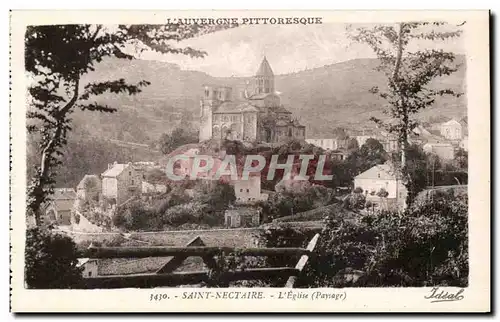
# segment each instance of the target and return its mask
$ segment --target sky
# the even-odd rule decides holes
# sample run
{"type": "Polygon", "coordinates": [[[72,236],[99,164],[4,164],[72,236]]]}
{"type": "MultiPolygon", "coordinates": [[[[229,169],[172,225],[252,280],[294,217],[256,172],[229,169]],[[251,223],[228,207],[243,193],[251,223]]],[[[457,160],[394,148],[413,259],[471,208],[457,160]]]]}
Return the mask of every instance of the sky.
{"type": "MultiPolygon", "coordinates": [[[[181,42],[180,46],[189,45],[209,53],[203,58],[192,58],[181,55],[165,55],[154,52],[146,52],[141,55],[141,59],[164,61],[177,64],[183,69],[203,71],[213,76],[223,77],[236,76],[251,76],[256,72],[263,57],[266,56],[272,67],[275,74],[284,74],[322,66],[358,58],[371,58],[375,57],[370,48],[363,44],[354,43],[348,39],[345,24],[324,24],[320,25],[247,25],[206,35],[181,42]]],[[[460,38],[440,43],[428,41],[420,41],[412,44],[413,48],[423,46],[429,48],[445,49],[459,54],[464,54],[463,43],[460,38]]]]}

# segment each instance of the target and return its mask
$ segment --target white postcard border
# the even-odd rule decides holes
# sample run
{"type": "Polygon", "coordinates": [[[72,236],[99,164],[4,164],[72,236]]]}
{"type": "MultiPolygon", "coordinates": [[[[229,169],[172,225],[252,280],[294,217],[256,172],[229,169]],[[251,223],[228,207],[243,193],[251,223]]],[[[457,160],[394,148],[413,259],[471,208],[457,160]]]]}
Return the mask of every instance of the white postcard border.
{"type": "MultiPolygon", "coordinates": [[[[11,259],[12,281],[11,304],[13,312],[69,312],[73,311],[156,312],[238,312],[243,311],[260,312],[434,312],[485,312],[490,310],[490,150],[489,21],[488,11],[279,11],[175,11],[13,11],[11,21],[11,122],[12,126],[11,219],[11,259]],[[100,290],[26,290],[23,285],[26,196],[26,158],[24,50],[24,32],[26,25],[41,24],[86,23],[164,23],[167,17],[274,17],[291,15],[321,17],[323,23],[346,22],[390,22],[398,20],[445,20],[460,23],[466,20],[467,84],[469,130],[469,248],[470,271],[469,287],[464,290],[464,300],[453,302],[430,303],[426,298],[432,288],[368,288],[322,289],[325,293],[346,293],[346,299],[342,301],[320,300],[280,300],[269,296],[286,289],[247,289],[251,291],[263,291],[267,300],[180,300],[183,292],[200,289],[175,288],[100,290]],[[163,301],[150,301],[150,294],[167,293],[171,299],[163,301]]],[[[296,293],[311,294],[317,290],[292,289],[296,293]]],[[[445,288],[455,292],[460,288],[445,288]]],[[[232,290],[243,291],[248,290],[239,288],[232,290]]],[[[209,289],[216,292],[224,289],[209,289]]]]}

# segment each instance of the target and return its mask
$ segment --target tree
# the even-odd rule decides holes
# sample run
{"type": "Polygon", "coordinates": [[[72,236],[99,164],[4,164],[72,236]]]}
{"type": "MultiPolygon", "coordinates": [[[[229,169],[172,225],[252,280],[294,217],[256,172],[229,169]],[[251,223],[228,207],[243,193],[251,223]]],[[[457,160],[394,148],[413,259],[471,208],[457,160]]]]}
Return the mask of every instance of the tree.
{"type": "Polygon", "coordinates": [[[81,281],[81,269],[77,267],[77,250],[76,245],[71,238],[58,234],[53,233],[49,230],[43,230],[36,227],[26,231],[25,264],[25,280],[29,288],[40,288],[44,289],[51,288],[71,288],[81,281]]]}
{"type": "Polygon", "coordinates": [[[388,158],[382,144],[377,140],[370,137],[360,148],[349,155],[346,161],[350,169],[351,177],[353,177],[360,173],[365,171],[371,168],[376,165],[385,163],[388,158]]]}
{"type": "Polygon", "coordinates": [[[146,181],[150,183],[161,184],[166,184],[167,180],[167,177],[165,172],[157,168],[149,169],[146,173],[146,181]]]}
{"type": "Polygon", "coordinates": [[[354,138],[352,138],[348,140],[347,145],[347,149],[350,150],[355,150],[359,148],[359,146],[357,140],[354,138]]]}
{"type": "Polygon", "coordinates": [[[422,40],[441,41],[457,37],[461,34],[461,30],[445,30],[448,26],[443,22],[402,22],[395,25],[380,25],[370,28],[358,28],[348,34],[354,41],[368,45],[374,52],[380,62],[379,70],[384,72],[387,78],[387,89],[372,88],[371,92],[378,95],[388,102],[388,109],[384,112],[390,116],[387,122],[374,117],[370,118],[388,132],[396,134],[402,151],[400,164],[404,177],[405,186],[411,187],[411,178],[406,171],[406,152],[408,145],[408,136],[417,124],[412,117],[421,110],[432,105],[438,96],[447,95],[461,96],[449,88],[439,89],[432,89],[429,84],[436,78],[454,73],[459,67],[454,64],[455,54],[442,50],[430,49],[411,51],[411,44],[422,40]]]}
{"type": "Polygon", "coordinates": [[[196,143],[199,141],[198,134],[192,130],[183,128],[175,128],[171,134],[164,133],[160,138],[159,144],[161,152],[164,154],[168,154],[177,148],[183,145],[192,143],[196,143]]]}
{"type": "Polygon", "coordinates": [[[35,216],[36,223],[40,223],[40,206],[53,191],[55,168],[61,164],[62,149],[67,143],[68,133],[71,129],[71,115],[77,108],[88,111],[115,112],[116,108],[98,103],[94,98],[107,92],[116,94],[125,93],[132,95],[139,93],[142,87],[149,85],[149,81],[143,80],[132,84],[123,79],[111,79],[106,81],[83,84],[83,76],[94,70],[96,65],[106,57],[114,57],[120,59],[134,59],[134,55],[127,53],[127,48],[136,48],[136,53],[149,50],[165,53],[182,54],[201,58],[207,53],[188,47],[182,48],[175,46],[176,42],[229,26],[183,25],[124,25],[112,26],[81,24],[76,25],[28,26],[25,36],[25,68],[32,81],[28,88],[29,96],[27,117],[29,121],[28,131],[39,135],[41,150],[41,160],[28,189],[28,213],[35,216]]]}

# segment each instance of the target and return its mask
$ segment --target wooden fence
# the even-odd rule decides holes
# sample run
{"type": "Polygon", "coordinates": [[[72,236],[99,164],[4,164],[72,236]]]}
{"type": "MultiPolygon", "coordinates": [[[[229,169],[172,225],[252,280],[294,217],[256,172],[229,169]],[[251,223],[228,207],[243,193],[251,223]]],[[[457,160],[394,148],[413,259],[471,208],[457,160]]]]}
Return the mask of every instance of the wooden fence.
{"type": "Polygon", "coordinates": [[[116,275],[89,277],[84,278],[79,288],[147,288],[167,286],[192,285],[211,281],[210,271],[175,272],[188,257],[195,256],[201,257],[206,266],[210,268],[217,267],[215,256],[223,254],[234,254],[238,256],[285,256],[302,255],[295,267],[246,268],[242,270],[232,270],[221,272],[219,278],[225,282],[241,280],[257,280],[278,277],[288,277],[285,287],[292,288],[300,274],[308,262],[308,258],[312,255],[319,237],[317,233],[310,241],[307,248],[247,248],[225,247],[212,247],[206,246],[200,237],[196,237],[184,247],[165,247],[161,246],[135,247],[90,247],[84,251],[80,252],[79,257],[96,259],[111,258],[130,258],[169,257],[163,265],[154,273],[123,275],[116,275]]]}

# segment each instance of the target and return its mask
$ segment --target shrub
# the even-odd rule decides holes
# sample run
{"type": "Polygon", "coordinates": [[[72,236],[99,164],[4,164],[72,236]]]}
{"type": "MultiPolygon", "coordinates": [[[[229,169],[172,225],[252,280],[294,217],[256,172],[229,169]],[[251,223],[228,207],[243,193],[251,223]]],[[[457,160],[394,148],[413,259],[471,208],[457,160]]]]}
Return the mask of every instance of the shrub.
{"type": "Polygon", "coordinates": [[[389,194],[386,189],[382,188],[377,192],[377,196],[382,198],[386,198],[389,194]]]}
{"type": "Polygon", "coordinates": [[[364,209],[365,205],[366,199],[365,195],[361,193],[352,193],[348,195],[343,199],[343,206],[345,209],[354,210],[364,209]]]}
{"type": "MultiPolygon", "coordinates": [[[[424,204],[409,209],[403,214],[392,212],[381,212],[374,215],[366,215],[360,220],[347,220],[340,216],[336,218],[328,216],[315,249],[315,256],[310,258],[298,282],[297,287],[345,287],[349,286],[376,287],[401,286],[413,287],[432,286],[451,286],[464,287],[468,285],[468,213],[467,196],[453,196],[442,192],[424,204]]],[[[304,247],[315,232],[304,230],[296,230],[290,227],[281,227],[274,229],[268,229],[260,235],[260,245],[267,247],[304,247]]],[[[297,258],[284,256],[265,260],[267,266],[285,266],[294,265],[297,258]]],[[[283,279],[276,279],[268,283],[275,286],[282,286],[283,279]]]]}
{"type": "Polygon", "coordinates": [[[26,236],[25,261],[25,279],[28,288],[44,289],[57,288],[71,288],[77,285],[81,280],[81,269],[77,267],[77,249],[76,245],[71,238],[58,234],[53,233],[49,230],[42,230],[38,228],[27,229],[26,236]]]}
{"type": "Polygon", "coordinates": [[[363,193],[363,189],[360,187],[356,187],[353,191],[353,193],[359,193],[357,194],[362,193],[363,193]]]}

